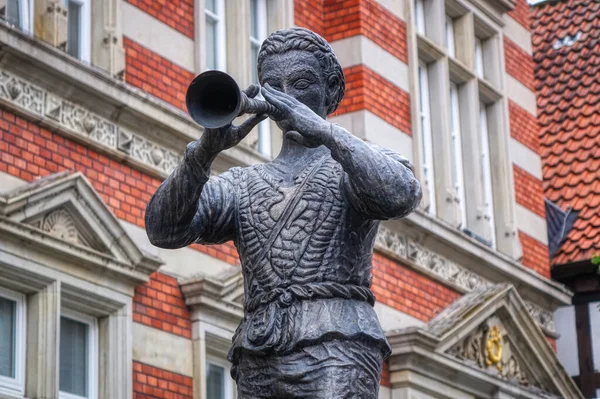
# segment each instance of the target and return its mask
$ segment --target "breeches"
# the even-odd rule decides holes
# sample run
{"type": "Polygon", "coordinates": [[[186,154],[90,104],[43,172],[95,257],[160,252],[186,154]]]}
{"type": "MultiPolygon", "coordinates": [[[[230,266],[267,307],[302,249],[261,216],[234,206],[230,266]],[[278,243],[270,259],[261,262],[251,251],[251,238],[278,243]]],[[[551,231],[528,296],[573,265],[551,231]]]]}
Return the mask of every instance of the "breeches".
{"type": "Polygon", "coordinates": [[[332,340],[317,345],[301,348],[290,354],[283,356],[258,356],[248,353],[242,353],[239,362],[233,373],[237,382],[239,399],[289,399],[294,398],[327,399],[355,398],[366,399],[377,399],[382,370],[383,356],[378,347],[369,343],[338,340],[332,340]]]}

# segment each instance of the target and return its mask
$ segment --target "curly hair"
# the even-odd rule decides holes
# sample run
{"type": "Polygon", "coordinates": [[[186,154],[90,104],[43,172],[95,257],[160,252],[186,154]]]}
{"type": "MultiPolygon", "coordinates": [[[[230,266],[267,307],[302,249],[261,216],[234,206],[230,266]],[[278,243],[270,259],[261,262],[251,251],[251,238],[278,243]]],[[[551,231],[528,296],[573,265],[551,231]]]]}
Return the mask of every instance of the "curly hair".
{"type": "Polygon", "coordinates": [[[345,91],[345,80],[342,68],[337,59],[331,47],[323,37],[305,28],[289,28],[274,32],[263,42],[258,55],[257,65],[259,79],[262,75],[262,64],[267,57],[274,54],[279,54],[294,50],[306,51],[312,53],[318,60],[324,72],[324,77],[327,84],[327,114],[331,114],[336,110],[343,98],[345,91]]]}

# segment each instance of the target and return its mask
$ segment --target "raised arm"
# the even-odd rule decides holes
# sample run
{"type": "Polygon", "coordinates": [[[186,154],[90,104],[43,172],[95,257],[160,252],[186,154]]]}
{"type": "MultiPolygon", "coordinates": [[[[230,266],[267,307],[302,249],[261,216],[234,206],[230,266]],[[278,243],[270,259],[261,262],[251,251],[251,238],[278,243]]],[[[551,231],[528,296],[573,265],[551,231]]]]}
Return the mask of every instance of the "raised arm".
{"type": "MultiPolygon", "coordinates": [[[[232,184],[226,175],[209,179],[211,164],[220,152],[236,145],[251,131],[254,126],[266,117],[265,115],[256,115],[249,118],[239,126],[230,125],[217,129],[206,129],[201,138],[187,146],[183,159],[179,165],[157,190],[148,204],[145,218],[147,234],[152,244],[164,248],[181,248],[194,242],[211,243],[220,243],[233,238],[234,230],[232,215],[234,210],[232,184]]],[[[245,92],[249,97],[253,97],[259,91],[257,86],[245,92]]]]}
{"type": "Polygon", "coordinates": [[[339,126],[328,122],[307,106],[289,95],[275,90],[266,83],[262,93],[270,103],[277,107],[286,120],[286,125],[291,125],[295,130],[286,133],[286,137],[308,147],[327,146],[330,150],[333,158],[341,164],[346,174],[344,178],[344,186],[354,206],[369,219],[387,219],[403,217],[415,209],[421,200],[421,189],[407,160],[394,152],[375,145],[366,143],[339,126]]]}
{"type": "Polygon", "coordinates": [[[164,181],[153,196],[148,204],[146,212],[146,230],[151,243],[159,247],[172,249],[186,246],[196,241],[207,243],[216,243],[226,241],[232,238],[234,233],[231,215],[234,208],[232,187],[226,175],[210,178],[210,166],[216,154],[208,152],[199,142],[194,142],[188,146],[182,161],[172,174],[164,181]]]}
{"type": "Polygon", "coordinates": [[[416,209],[420,202],[422,195],[420,186],[407,159],[391,150],[372,144],[366,143],[354,136],[344,129],[334,124],[331,128],[331,138],[325,142],[331,151],[332,157],[341,164],[346,173],[343,182],[345,190],[352,204],[362,213],[369,218],[382,220],[402,217],[416,209]]]}

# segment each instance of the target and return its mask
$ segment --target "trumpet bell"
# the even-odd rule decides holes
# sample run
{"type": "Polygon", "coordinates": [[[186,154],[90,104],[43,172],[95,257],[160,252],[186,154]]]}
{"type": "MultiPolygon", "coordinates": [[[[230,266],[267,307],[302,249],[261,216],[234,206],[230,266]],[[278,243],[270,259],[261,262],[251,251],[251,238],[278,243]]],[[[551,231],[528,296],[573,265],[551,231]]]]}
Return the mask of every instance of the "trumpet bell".
{"type": "Polygon", "coordinates": [[[224,72],[216,71],[206,71],[196,77],[189,86],[186,95],[186,105],[189,113],[193,120],[205,128],[220,128],[230,123],[239,115],[242,102],[241,94],[239,87],[233,78],[224,72]]]}

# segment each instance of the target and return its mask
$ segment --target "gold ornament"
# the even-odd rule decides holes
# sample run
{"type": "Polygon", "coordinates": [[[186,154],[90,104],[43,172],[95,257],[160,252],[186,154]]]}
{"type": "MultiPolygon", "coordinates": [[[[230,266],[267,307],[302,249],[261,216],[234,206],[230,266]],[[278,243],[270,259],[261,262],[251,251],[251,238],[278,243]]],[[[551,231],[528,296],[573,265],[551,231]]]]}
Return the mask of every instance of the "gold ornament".
{"type": "Polygon", "coordinates": [[[502,335],[500,330],[497,326],[493,326],[489,332],[488,337],[486,344],[487,357],[486,362],[488,366],[495,365],[500,372],[502,369],[502,346],[503,348],[502,335]]]}

